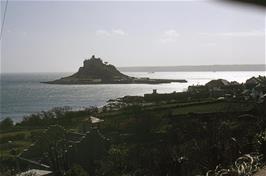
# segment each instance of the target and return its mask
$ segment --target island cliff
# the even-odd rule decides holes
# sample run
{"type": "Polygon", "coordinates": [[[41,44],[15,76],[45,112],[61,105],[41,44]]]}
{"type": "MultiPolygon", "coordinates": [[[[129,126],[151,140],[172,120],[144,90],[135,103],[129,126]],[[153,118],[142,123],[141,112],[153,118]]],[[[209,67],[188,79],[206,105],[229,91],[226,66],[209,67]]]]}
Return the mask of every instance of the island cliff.
{"type": "Polygon", "coordinates": [[[86,60],[84,60],[83,65],[83,66],[79,68],[78,72],[74,73],[73,75],[56,80],[52,81],[45,82],[43,83],[54,84],[135,84],[133,83],[140,84],[155,84],[164,83],[179,82],[183,83],[188,81],[184,80],[161,79],[159,79],[139,78],[131,77],[121,73],[121,72],[116,69],[116,67],[106,62],[104,62],[99,58],[97,58],[93,55],[90,59],[86,60]]]}

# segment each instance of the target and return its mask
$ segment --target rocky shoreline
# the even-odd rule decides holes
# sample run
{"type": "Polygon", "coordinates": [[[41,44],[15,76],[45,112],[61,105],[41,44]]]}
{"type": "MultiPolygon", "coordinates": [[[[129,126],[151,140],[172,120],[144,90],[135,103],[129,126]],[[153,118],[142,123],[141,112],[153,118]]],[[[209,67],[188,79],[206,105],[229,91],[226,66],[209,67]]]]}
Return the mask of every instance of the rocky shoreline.
{"type": "Polygon", "coordinates": [[[59,84],[70,85],[77,84],[75,85],[93,84],[156,84],[171,83],[175,82],[182,83],[186,83],[188,82],[184,79],[150,79],[134,78],[130,79],[132,80],[110,81],[101,81],[95,80],[77,79],[72,79],[62,78],[62,79],[51,81],[46,82],[42,82],[40,83],[53,84],[59,84]]]}

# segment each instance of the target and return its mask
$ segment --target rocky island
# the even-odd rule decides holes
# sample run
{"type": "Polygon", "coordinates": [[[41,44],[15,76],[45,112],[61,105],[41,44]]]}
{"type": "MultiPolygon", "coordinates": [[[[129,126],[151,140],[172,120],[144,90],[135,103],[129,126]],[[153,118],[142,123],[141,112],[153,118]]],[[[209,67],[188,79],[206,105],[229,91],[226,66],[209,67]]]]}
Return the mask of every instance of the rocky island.
{"type": "Polygon", "coordinates": [[[83,66],[79,68],[78,72],[74,73],[73,75],[56,80],[52,81],[45,82],[43,83],[54,84],[155,84],[166,83],[177,82],[184,83],[188,81],[181,79],[175,80],[177,79],[159,79],[141,78],[137,78],[128,76],[122,73],[116,69],[116,67],[106,62],[104,62],[99,58],[97,58],[93,55],[90,59],[86,60],[84,60],[83,65],[83,66]]]}

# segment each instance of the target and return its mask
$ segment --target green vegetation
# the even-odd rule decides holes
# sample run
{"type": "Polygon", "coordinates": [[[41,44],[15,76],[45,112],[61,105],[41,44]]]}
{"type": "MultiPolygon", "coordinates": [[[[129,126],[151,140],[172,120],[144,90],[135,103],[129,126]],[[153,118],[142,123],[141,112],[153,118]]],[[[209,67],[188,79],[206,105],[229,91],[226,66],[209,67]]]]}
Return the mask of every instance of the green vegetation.
{"type": "MultiPolygon", "coordinates": [[[[178,175],[182,176],[201,175],[218,176],[224,174],[238,176],[247,176],[253,174],[265,160],[266,150],[266,102],[263,96],[253,96],[254,90],[250,91],[252,95],[239,93],[239,89],[246,89],[244,85],[239,85],[235,92],[227,87],[219,91],[219,97],[221,92],[232,95],[219,98],[217,93],[212,90],[210,94],[206,93],[206,88],[199,87],[205,94],[200,95],[199,88],[191,88],[191,92],[186,92],[174,96],[153,94],[147,97],[126,97],[112,101],[103,108],[99,109],[94,107],[78,111],[71,111],[69,107],[57,108],[25,117],[22,121],[16,124],[9,120],[2,121],[3,125],[11,127],[1,129],[0,139],[1,151],[1,161],[0,165],[1,173],[16,172],[18,168],[23,171],[31,168],[48,166],[56,176],[67,175],[108,175],[112,176],[123,175],[136,175],[173,176],[178,175]],[[90,116],[104,120],[97,123],[93,123],[90,116]]],[[[258,91],[265,91],[264,87],[255,86],[258,91]]],[[[214,81],[212,86],[216,86],[214,81]]]]}
{"type": "Polygon", "coordinates": [[[0,129],[3,130],[11,129],[13,126],[13,122],[10,118],[6,118],[0,122],[0,129]]]}
{"type": "Polygon", "coordinates": [[[74,165],[73,167],[66,172],[65,176],[89,176],[87,172],[80,166],[78,165],[74,165]]]}
{"type": "MultiPolygon", "coordinates": [[[[43,112],[37,115],[31,115],[13,127],[14,131],[9,130],[0,134],[2,157],[6,156],[1,166],[8,166],[12,160],[15,162],[15,158],[7,160],[7,157],[12,157],[29,147],[32,142],[36,141],[38,142],[44,130],[49,126],[53,124],[60,124],[69,132],[73,131],[79,132],[84,131],[84,124],[89,114],[93,114],[105,120],[99,127],[101,131],[107,138],[111,139],[111,145],[106,148],[106,156],[95,166],[94,171],[98,175],[120,175],[124,174],[155,175],[164,175],[176,173],[180,173],[183,175],[193,175],[206,172],[210,169],[214,168],[221,163],[225,166],[229,165],[242,154],[249,153],[260,143],[253,144],[256,134],[259,134],[263,123],[258,123],[264,118],[259,116],[241,117],[240,114],[250,113],[256,109],[257,105],[253,103],[242,103],[222,101],[213,101],[215,102],[183,104],[174,103],[168,105],[163,103],[161,108],[159,103],[155,104],[157,105],[145,107],[138,105],[127,106],[118,111],[111,112],[97,113],[97,109],[76,112],[68,111],[62,108],[59,113],[57,108],[57,115],[52,118],[44,117],[49,112],[43,112]],[[67,118],[71,121],[68,124],[67,118]],[[12,151],[16,151],[12,156],[12,151]],[[236,114],[230,112],[232,112],[239,112],[236,114]]],[[[58,135],[54,132],[46,136],[46,140],[42,136],[42,147],[47,146],[57,140],[58,135]]],[[[264,140],[262,132],[260,135],[260,142],[264,140]]],[[[74,174],[74,171],[69,171],[68,174],[74,174]]]]}

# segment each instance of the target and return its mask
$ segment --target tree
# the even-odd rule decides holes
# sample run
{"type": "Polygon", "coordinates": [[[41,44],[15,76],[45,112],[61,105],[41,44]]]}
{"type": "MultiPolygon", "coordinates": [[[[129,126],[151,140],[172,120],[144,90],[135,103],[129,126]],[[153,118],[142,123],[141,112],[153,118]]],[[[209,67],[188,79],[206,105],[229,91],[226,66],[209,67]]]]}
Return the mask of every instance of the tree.
{"type": "Polygon", "coordinates": [[[14,125],[12,119],[8,118],[3,119],[0,123],[0,130],[4,130],[12,128],[14,125]]]}
{"type": "Polygon", "coordinates": [[[89,176],[89,174],[79,165],[73,165],[73,167],[67,171],[65,176],[89,176]]]}

